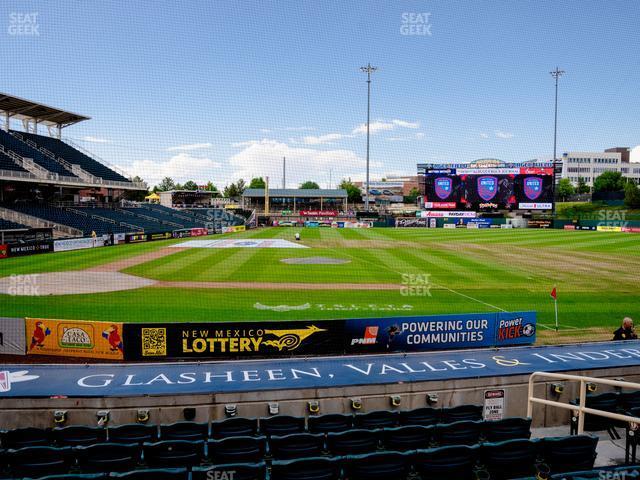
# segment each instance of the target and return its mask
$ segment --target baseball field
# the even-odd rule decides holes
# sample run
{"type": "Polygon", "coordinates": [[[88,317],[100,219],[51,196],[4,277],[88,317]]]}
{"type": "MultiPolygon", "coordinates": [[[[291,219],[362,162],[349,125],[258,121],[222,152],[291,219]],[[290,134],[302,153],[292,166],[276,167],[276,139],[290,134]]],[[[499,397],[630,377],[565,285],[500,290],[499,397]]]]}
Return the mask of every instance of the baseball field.
{"type": "Polygon", "coordinates": [[[640,235],[602,232],[520,229],[341,229],[319,228],[298,229],[282,227],[207,237],[203,240],[231,240],[222,248],[188,248],[190,239],[163,241],[8,259],[0,261],[0,280],[18,287],[0,296],[0,316],[9,316],[140,322],[165,321],[231,321],[273,319],[278,320],[391,316],[471,312],[535,310],[542,329],[554,325],[554,304],[549,292],[557,286],[560,329],[570,335],[574,329],[611,331],[625,315],[640,319],[640,235]],[[104,292],[102,286],[114,272],[150,280],[141,288],[104,292]],[[259,248],[257,240],[285,240],[283,248],[259,248]],[[40,292],[40,284],[54,279],[54,292],[40,292]],[[96,292],[78,294],[91,281],[96,292]],[[294,240],[295,231],[302,233],[300,242],[294,240]],[[29,295],[14,294],[26,290],[29,295]]]}

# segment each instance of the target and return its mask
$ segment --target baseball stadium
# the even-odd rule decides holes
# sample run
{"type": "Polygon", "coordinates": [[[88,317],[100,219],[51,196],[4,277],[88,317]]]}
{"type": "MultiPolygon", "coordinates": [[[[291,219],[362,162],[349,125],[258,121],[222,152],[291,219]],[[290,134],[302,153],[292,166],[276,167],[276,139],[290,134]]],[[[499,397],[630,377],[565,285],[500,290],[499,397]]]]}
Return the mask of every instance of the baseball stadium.
{"type": "MultiPolygon", "coordinates": [[[[489,95],[475,93],[479,116],[487,121],[498,109],[516,134],[501,129],[466,130],[448,138],[430,116],[447,126],[466,108],[457,95],[443,104],[432,98],[436,112],[426,115],[401,99],[406,87],[419,90],[392,60],[423,52],[424,42],[445,42],[434,46],[438,55],[465,64],[453,55],[460,40],[432,38],[432,14],[377,2],[379,13],[356,1],[342,13],[355,23],[365,18],[382,28],[391,17],[399,29],[384,47],[370,31],[365,36],[377,46],[365,54],[388,64],[388,71],[366,63],[357,76],[315,78],[313,92],[284,60],[360,42],[324,11],[339,5],[162,3],[166,11],[130,21],[135,33],[118,26],[124,16],[137,8],[117,0],[96,4],[34,2],[33,11],[15,1],[7,9],[9,43],[0,46],[12,69],[0,90],[0,479],[441,480],[640,479],[640,460],[636,457],[640,424],[640,343],[632,320],[640,318],[640,147],[585,151],[591,140],[568,127],[565,139],[558,138],[558,67],[553,70],[553,156],[538,154],[549,133],[536,122],[550,107],[535,98],[531,77],[519,95],[531,111],[527,118],[497,106],[489,95]],[[42,78],[26,79],[15,58],[55,56],[60,82],[41,88],[42,78]],[[332,35],[311,45],[289,30],[283,16],[332,35]],[[82,74],[69,69],[64,49],[93,53],[105,63],[78,58],[82,74]],[[330,125],[292,126],[321,107],[330,125]],[[260,11],[261,35],[239,19],[260,11]],[[210,34],[221,44],[210,44],[216,60],[201,58],[210,34]],[[249,58],[265,82],[245,78],[249,58]],[[79,29],[87,39],[65,37],[65,27],[79,29]],[[517,134],[518,122],[542,133],[517,134]],[[141,69],[149,51],[158,61],[141,69]],[[283,45],[275,33],[302,46],[283,45]],[[460,112],[449,118],[448,105],[455,104],[460,112]]],[[[462,23],[454,28],[469,50],[492,44],[483,33],[479,39],[468,37],[470,24],[455,5],[437,7],[462,23]]],[[[612,17],[600,4],[585,2],[582,13],[564,4],[538,7],[574,15],[581,30],[596,14],[612,17]]],[[[619,145],[638,140],[626,132],[626,113],[598,134],[619,145]]],[[[496,3],[472,6],[477,15],[495,14],[511,33],[513,15],[496,3]]],[[[513,39],[513,47],[523,56],[496,55],[523,68],[528,47],[513,39]]],[[[629,111],[638,97],[623,79],[617,87],[629,97],[629,111]]],[[[637,33],[618,45],[627,54],[639,45],[637,33]]],[[[630,1],[615,6],[630,17],[636,14],[630,1]]],[[[598,59],[606,65],[615,61],[609,48],[598,59]]],[[[521,4],[519,15],[532,20],[537,15],[521,4]]],[[[494,92],[496,103],[513,101],[513,96],[494,92]]],[[[540,33],[526,26],[525,37],[540,33]]]]}

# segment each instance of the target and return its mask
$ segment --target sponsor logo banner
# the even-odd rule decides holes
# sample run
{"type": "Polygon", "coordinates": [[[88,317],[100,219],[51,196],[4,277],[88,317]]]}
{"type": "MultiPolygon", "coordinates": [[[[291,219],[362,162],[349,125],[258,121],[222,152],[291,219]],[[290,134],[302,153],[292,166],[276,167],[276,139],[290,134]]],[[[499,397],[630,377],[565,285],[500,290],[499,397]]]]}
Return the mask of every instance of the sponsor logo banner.
{"type": "Polygon", "coordinates": [[[427,209],[453,209],[457,207],[457,206],[456,202],[425,202],[424,207],[427,209]]]}
{"type": "Polygon", "coordinates": [[[516,175],[520,173],[520,168],[457,168],[457,175],[516,175]]]}
{"type": "Polygon", "coordinates": [[[622,227],[622,231],[624,232],[633,233],[640,233],[640,227],[622,227]]]}
{"type": "Polygon", "coordinates": [[[341,353],[343,349],[344,322],[340,320],[326,321],[292,322],[266,322],[146,324],[124,324],[124,335],[127,340],[125,347],[125,356],[126,360],[200,358],[241,358],[261,356],[283,356],[315,354],[341,353]]]}
{"type": "Polygon", "coordinates": [[[163,232],[161,233],[151,233],[147,234],[147,239],[148,241],[161,240],[173,238],[173,236],[172,232],[163,232]]]}
{"type": "Polygon", "coordinates": [[[123,328],[122,323],[64,320],[32,318],[26,318],[26,329],[27,355],[46,355],[123,360],[123,328]]]}
{"type": "Polygon", "coordinates": [[[564,225],[563,229],[566,230],[576,230],[576,226],[574,225],[564,225]]]}
{"type": "Polygon", "coordinates": [[[623,227],[619,226],[599,225],[598,225],[597,227],[597,231],[606,232],[621,232],[623,227]]]}
{"type": "Polygon", "coordinates": [[[551,228],[552,226],[552,222],[551,220],[539,219],[528,220],[527,227],[530,228],[551,228]]]}
{"type": "Polygon", "coordinates": [[[419,227],[424,228],[428,227],[428,218],[416,218],[411,217],[407,218],[395,218],[395,226],[399,228],[406,228],[419,227]]]}
{"type": "Polygon", "coordinates": [[[241,225],[239,226],[230,226],[223,228],[223,233],[233,233],[242,232],[246,230],[246,226],[245,225],[241,225]]]}
{"type": "Polygon", "coordinates": [[[422,211],[419,215],[423,218],[474,218],[477,216],[476,212],[470,211],[422,211]]]}
{"type": "Polygon", "coordinates": [[[552,209],[552,203],[538,203],[532,202],[534,203],[519,203],[518,206],[519,209],[533,210],[536,209],[552,209]]]}
{"type": "Polygon", "coordinates": [[[338,216],[339,212],[335,210],[303,210],[299,211],[299,216],[315,216],[330,217],[334,217],[338,216]]]}
{"type": "Polygon", "coordinates": [[[397,351],[417,351],[530,344],[535,343],[536,323],[536,312],[503,312],[495,313],[379,318],[345,320],[346,353],[397,351]],[[376,331],[376,338],[372,341],[371,336],[372,331],[376,331]]]}
{"type": "Polygon", "coordinates": [[[190,235],[193,237],[200,236],[204,236],[208,235],[208,229],[206,228],[192,228],[190,231],[190,235]]]}
{"type": "Polygon", "coordinates": [[[390,354],[349,357],[287,358],[243,361],[140,364],[111,365],[107,364],[77,365],[8,365],[0,367],[0,397],[49,397],[56,395],[83,397],[112,397],[156,395],[216,394],[297,389],[295,390],[441,381],[471,378],[496,378],[518,375],[529,375],[535,371],[558,372],[576,372],[610,368],[628,368],[632,372],[640,366],[640,340],[554,346],[519,347],[497,350],[485,349],[481,350],[390,354]]]}
{"type": "Polygon", "coordinates": [[[524,168],[520,168],[520,172],[518,172],[522,175],[553,175],[553,168],[549,168],[527,167],[522,167],[524,168]]]}
{"type": "Polygon", "coordinates": [[[20,244],[8,245],[8,251],[7,253],[9,257],[32,255],[33,254],[47,253],[53,251],[53,241],[47,240],[49,241],[41,241],[25,244],[20,244]]]}
{"type": "Polygon", "coordinates": [[[146,242],[147,240],[147,234],[141,233],[137,233],[135,234],[125,234],[124,241],[126,243],[135,243],[146,242]]]}
{"type": "Polygon", "coordinates": [[[0,317],[0,354],[25,355],[26,351],[25,330],[25,320],[22,318],[14,318],[0,317]]]}
{"type": "Polygon", "coordinates": [[[7,258],[8,256],[8,245],[4,244],[0,244],[0,259],[7,258]]]}
{"type": "Polygon", "coordinates": [[[100,238],[90,238],[80,238],[74,239],[58,240],[54,241],[53,248],[54,252],[66,251],[70,251],[74,250],[91,248],[104,246],[104,239],[100,238]]]}

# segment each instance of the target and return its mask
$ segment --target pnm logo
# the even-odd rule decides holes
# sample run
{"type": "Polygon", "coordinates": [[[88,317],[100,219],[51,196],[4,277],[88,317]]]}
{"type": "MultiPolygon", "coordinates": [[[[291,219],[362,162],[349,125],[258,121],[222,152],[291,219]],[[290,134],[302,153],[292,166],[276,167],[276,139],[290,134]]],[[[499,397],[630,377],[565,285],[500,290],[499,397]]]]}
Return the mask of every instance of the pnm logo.
{"type": "Polygon", "coordinates": [[[278,349],[278,351],[292,351],[298,348],[305,339],[317,332],[327,331],[312,325],[304,329],[282,330],[269,330],[265,329],[264,333],[276,336],[278,339],[264,341],[264,345],[270,346],[278,349]]]}
{"type": "Polygon", "coordinates": [[[350,345],[369,345],[376,344],[379,327],[377,326],[366,326],[365,329],[363,338],[353,338],[350,345]]]}

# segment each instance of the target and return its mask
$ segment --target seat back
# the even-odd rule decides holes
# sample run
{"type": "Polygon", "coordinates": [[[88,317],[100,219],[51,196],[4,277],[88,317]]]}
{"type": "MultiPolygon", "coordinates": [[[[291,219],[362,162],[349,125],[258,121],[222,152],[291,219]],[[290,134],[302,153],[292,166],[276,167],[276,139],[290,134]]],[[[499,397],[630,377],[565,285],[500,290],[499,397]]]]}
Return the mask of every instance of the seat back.
{"type": "Polygon", "coordinates": [[[305,421],[304,417],[297,417],[285,415],[277,415],[270,417],[265,417],[260,419],[259,427],[262,434],[269,435],[287,435],[295,433],[303,433],[305,430],[305,421]]]}
{"type": "Polygon", "coordinates": [[[382,436],[382,441],[383,445],[386,450],[394,450],[403,451],[430,448],[433,439],[435,427],[433,426],[410,425],[399,427],[383,429],[382,436]]]}
{"type": "Polygon", "coordinates": [[[52,437],[54,442],[60,446],[77,446],[88,445],[106,442],[106,429],[102,427],[78,426],[67,426],[69,427],[56,428],[52,430],[52,437]]]}
{"type": "Polygon", "coordinates": [[[7,461],[10,471],[17,477],[38,477],[46,475],[67,473],[75,461],[70,447],[54,447],[36,446],[34,447],[27,447],[20,449],[7,452],[7,461]]]}
{"type": "Polygon", "coordinates": [[[483,409],[483,405],[461,405],[459,406],[446,408],[442,408],[441,413],[441,418],[440,423],[446,424],[464,420],[476,421],[482,419],[483,409]]]}
{"type": "Polygon", "coordinates": [[[414,466],[417,472],[423,480],[440,480],[444,479],[457,480],[472,480],[474,477],[474,468],[476,461],[478,447],[460,446],[449,446],[425,450],[419,450],[410,453],[410,461],[414,466]]]}
{"type": "Polygon", "coordinates": [[[200,440],[199,441],[185,440],[169,440],[155,443],[147,443],[143,445],[143,450],[145,462],[151,467],[181,467],[198,465],[204,457],[204,442],[200,440]]]}
{"type": "Polygon", "coordinates": [[[4,431],[0,432],[0,440],[3,448],[17,449],[34,446],[50,446],[52,441],[50,429],[44,429],[29,427],[4,431]]]}
{"type": "Polygon", "coordinates": [[[255,418],[232,417],[221,421],[212,422],[211,427],[211,438],[216,439],[238,436],[252,436],[257,434],[258,428],[258,420],[255,418]]]}
{"type": "Polygon", "coordinates": [[[338,459],[334,458],[320,457],[283,461],[273,461],[272,466],[270,480],[338,480],[340,477],[341,467],[338,459]]]}
{"type": "Polygon", "coordinates": [[[208,441],[208,457],[214,464],[225,463],[248,463],[259,462],[264,458],[266,449],[266,440],[264,436],[257,437],[249,436],[242,436],[238,437],[231,437],[215,440],[208,441]]]}
{"type": "Polygon", "coordinates": [[[638,391],[622,392],[619,396],[619,406],[626,411],[636,408],[640,407],[640,390],[638,391]]]}
{"type": "Polygon", "coordinates": [[[531,418],[512,417],[496,421],[487,421],[482,423],[482,434],[485,440],[491,442],[496,442],[513,439],[529,439],[531,435],[531,418]]]}
{"type": "Polygon", "coordinates": [[[263,461],[258,463],[247,463],[225,464],[203,467],[194,467],[192,471],[192,480],[210,480],[214,479],[245,480],[266,480],[266,466],[263,461]]]}
{"type": "Polygon", "coordinates": [[[536,472],[537,446],[537,442],[526,439],[515,439],[492,443],[487,443],[481,446],[479,451],[481,462],[490,474],[491,479],[510,479],[529,476],[536,472]]]}
{"type": "Polygon", "coordinates": [[[325,415],[313,416],[308,417],[308,429],[310,433],[319,433],[340,432],[348,430],[353,427],[353,415],[341,414],[323,414],[325,415]]]}
{"type": "Polygon", "coordinates": [[[298,458],[313,457],[321,456],[325,448],[324,442],[325,438],[324,434],[300,433],[302,434],[294,434],[283,436],[272,436],[269,441],[270,449],[273,458],[280,460],[285,460],[298,458]]]}
{"type": "Polygon", "coordinates": [[[466,420],[444,425],[437,425],[435,428],[435,438],[439,446],[450,445],[473,445],[479,442],[482,429],[482,422],[466,420]]]}
{"type": "Polygon", "coordinates": [[[163,469],[148,469],[138,470],[122,473],[114,473],[109,476],[112,478],[120,478],[130,480],[189,480],[189,471],[185,468],[165,468],[163,469]]]}
{"type": "Polygon", "coordinates": [[[128,444],[133,443],[137,443],[141,444],[146,442],[151,443],[158,441],[158,427],[155,425],[136,424],[126,424],[107,428],[108,441],[111,443],[124,443],[128,444]]]}
{"type": "Polygon", "coordinates": [[[350,455],[354,455],[373,452],[378,448],[380,431],[374,430],[353,429],[348,431],[327,434],[327,448],[330,453],[335,456],[350,455]]]}
{"type": "Polygon", "coordinates": [[[438,424],[440,417],[440,410],[429,407],[425,407],[412,410],[400,411],[400,425],[422,425],[426,426],[438,424]]]}
{"type": "Polygon", "coordinates": [[[360,413],[355,415],[354,420],[354,427],[364,429],[374,429],[395,427],[399,425],[400,414],[397,411],[381,410],[379,411],[374,411],[367,413],[360,413]]]}
{"type": "Polygon", "coordinates": [[[206,440],[208,437],[209,428],[208,423],[202,423],[187,421],[164,425],[161,425],[160,430],[160,438],[163,440],[193,440],[191,441],[206,440]]]}
{"type": "Polygon", "coordinates": [[[578,436],[558,437],[549,437],[542,439],[542,450],[544,459],[551,469],[552,474],[574,471],[587,470],[592,469],[595,461],[598,438],[590,435],[576,435],[578,436]]]}
{"type": "Polygon", "coordinates": [[[74,455],[82,472],[106,472],[134,470],[140,461],[141,449],[140,445],[135,443],[130,444],[110,443],[105,443],[86,446],[74,447],[74,455]]]}
{"type": "Polygon", "coordinates": [[[400,452],[379,452],[361,455],[345,457],[342,462],[346,476],[350,480],[374,480],[405,479],[408,475],[410,466],[407,456],[400,452]]]}

